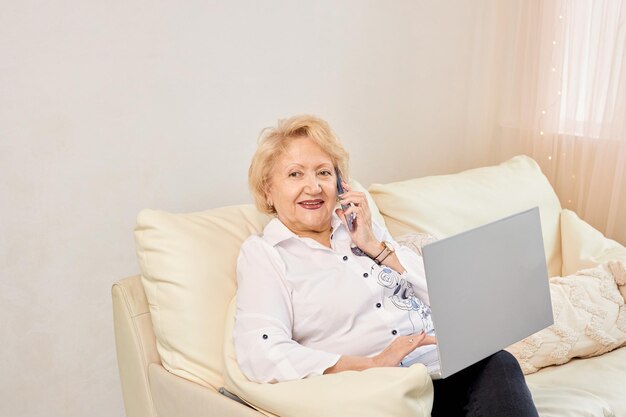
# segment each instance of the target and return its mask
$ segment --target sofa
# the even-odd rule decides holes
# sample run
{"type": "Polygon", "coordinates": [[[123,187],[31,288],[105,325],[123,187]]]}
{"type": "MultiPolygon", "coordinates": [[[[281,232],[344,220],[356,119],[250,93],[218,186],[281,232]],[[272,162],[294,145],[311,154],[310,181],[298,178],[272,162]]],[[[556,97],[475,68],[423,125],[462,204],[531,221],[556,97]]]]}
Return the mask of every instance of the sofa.
{"type": "MultiPolygon", "coordinates": [[[[135,234],[141,274],[114,282],[112,293],[117,359],[127,417],[177,417],[330,416],[349,415],[388,416],[429,416],[432,405],[432,384],[423,365],[417,364],[407,368],[377,368],[359,372],[351,371],[275,384],[258,384],[248,381],[237,366],[231,336],[236,288],[235,265],[240,244],[251,234],[260,232],[270,219],[250,205],[239,205],[192,213],[173,213],[146,209],[139,214],[135,234]]],[[[558,297],[554,326],[509,348],[524,366],[527,381],[541,417],[564,416],[626,416],[626,309],[624,303],[626,276],[626,248],[598,232],[571,211],[562,208],[552,188],[535,161],[522,154],[500,164],[452,174],[411,179],[387,184],[373,184],[366,190],[353,180],[352,187],[366,191],[373,215],[401,242],[415,243],[448,236],[538,205],[553,301],[558,297]]]]}

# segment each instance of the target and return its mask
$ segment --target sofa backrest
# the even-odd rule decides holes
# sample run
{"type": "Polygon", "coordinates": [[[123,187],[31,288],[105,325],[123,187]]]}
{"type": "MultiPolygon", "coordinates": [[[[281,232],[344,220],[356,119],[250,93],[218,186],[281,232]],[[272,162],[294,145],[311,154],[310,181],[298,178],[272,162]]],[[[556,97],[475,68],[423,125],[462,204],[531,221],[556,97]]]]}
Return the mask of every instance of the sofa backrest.
{"type": "MultiPolygon", "coordinates": [[[[193,213],[178,214],[146,209],[139,214],[135,234],[141,274],[153,324],[157,348],[163,366],[172,373],[205,386],[217,389],[223,386],[223,336],[227,308],[236,291],[236,260],[242,243],[251,233],[260,233],[270,218],[260,213],[251,205],[240,205],[193,213]]],[[[396,237],[410,231],[422,231],[442,236],[536,205],[540,206],[546,246],[550,252],[550,266],[560,271],[560,250],[558,244],[558,201],[536,165],[528,158],[517,158],[499,166],[470,171],[454,176],[431,177],[369,188],[377,202],[369,201],[375,219],[382,222],[377,203],[391,232],[396,237]]],[[[363,190],[355,181],[352,188],[363,190]]]]}
{"type": "Polygon", "coordinates": [[[534,160],[521,154],[498,165],[468,170],[457,174],[433,176],[408,180],[384,185],[374,183],[368,190],[376,202],[391,234],[397,236],[411,232],[422,232],[431,234],[439,238],[453,235],[458,233],[533,207],[539,206],[540,212],[545,252],[550,276],[561,275],[560,202],[551,185],[534,160]]]}

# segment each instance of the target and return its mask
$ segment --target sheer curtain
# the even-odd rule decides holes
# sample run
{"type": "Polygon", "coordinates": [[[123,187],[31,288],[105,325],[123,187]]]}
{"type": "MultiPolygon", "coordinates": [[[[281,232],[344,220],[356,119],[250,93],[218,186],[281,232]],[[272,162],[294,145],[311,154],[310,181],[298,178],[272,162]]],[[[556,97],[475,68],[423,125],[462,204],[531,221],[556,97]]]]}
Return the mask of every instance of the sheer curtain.
{"type": "Polygon", "coordinates": [[[606,235],[626,244],[626,0],[554,0],[542,1],[516,2],[509,37],[510,50],[503,55],[503,73],[507,75],[500,81],[501,97],[494,140],[493,157],[499,159],[520,152],[530,155],[538,162],[554,187],[564,208],[570,209],[606,235]]]}

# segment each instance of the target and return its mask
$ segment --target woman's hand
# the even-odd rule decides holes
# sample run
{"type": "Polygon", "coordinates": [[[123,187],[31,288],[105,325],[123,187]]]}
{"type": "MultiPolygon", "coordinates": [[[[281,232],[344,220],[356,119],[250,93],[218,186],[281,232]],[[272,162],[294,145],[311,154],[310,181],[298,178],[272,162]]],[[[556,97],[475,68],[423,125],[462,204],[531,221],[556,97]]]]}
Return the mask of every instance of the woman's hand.
{"type": "Polygon", "coordinates": [[[406,336],[399,336],[390,343],[388,347],[379,354],[373,357],[342,355],[336,364],[326,369],[323,374],[330,374],[350,370],[361,371],[367,369],[378,367],[393,367],[398,366],[403,358],[415,349],[420,346],[431,344],[436,344],[436,337],[430,336],[423,332],[422,333],[406,336]]]}
{"type": "Polygon", "coordinates": [[[350,207],[344,211],[340,208],[336,210],[336,214],[342,219],[347,229],[347,223],[346,218],[351,214],[355,214],[354,225],[354,230],[349,233],[354,244],[367,253],[375,256],[382,248],[380,243],[376,238],[373,232],[371,214],[367,199],[364,193],[356,191],[352,191],[348,184],[342,181],[342,184],[345,191],[339,198],[342,205],[350,205],[350,207]]]}
{"type": "MultiPolygon", "coordinates": [[[[344,211],[340,208],[336,209],[336,214],[342,219],[347,229],[353,243],[372,259],[382,253],[384,247],[380,241],[375,237],[372,227],[372,218],[367,199],[364,193],[351,190],[348,184],[342,181],[342,185],[345,191],[340,197],[340,204],[351,206],[344,211]],[[346,218],[352,213],[357,215],[354,221],[354,229],[351,233],[348,228],[346,218]]],[[[396,254],[392,253],[381,261],[385,265],[390,267],[400,274],[404,273],[405,269],[396,254]]]]}
{"type": "Polygon", "coordinates": [[[420,333],[406,336],[400,336],[395,339],[379,354],[373,357],[374,367],[391,367],[398,366],[404,357],[418,347],[425,345],[436,344],[436,337],[427,335],[424,331],[420,333]]]}

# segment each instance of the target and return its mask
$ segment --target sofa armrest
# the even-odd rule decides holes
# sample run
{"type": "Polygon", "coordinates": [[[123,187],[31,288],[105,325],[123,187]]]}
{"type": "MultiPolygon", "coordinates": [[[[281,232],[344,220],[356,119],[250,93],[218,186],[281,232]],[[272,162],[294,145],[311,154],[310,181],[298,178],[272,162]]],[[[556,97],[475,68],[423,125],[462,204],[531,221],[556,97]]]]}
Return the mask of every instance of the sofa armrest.
{"type": "Polygon", "coordinates": [[[148,376],[148,367],[150,363],[161,363],[156,347],[156,342],[148,305],[139,275],[117,281],[112,288],[113,315],[118,365],[126,413],[127,417],[157,417],[149,387],[148,376]]]}
{"type": "Polygon", "coordinates": [[[191,417],[264,417],[261,413],[250,407],[230,399],[211,388],[203,386],[168,372],[162,365],[153,363],[149,365],[148,371],[150,387],[153,394],[155,407],[159,417],[176,417],[180,416],[191,417]]]}
{"type": "Polygon", "coordinates": [[[148,304],[140,276],[134,276],[117,281],[112,288],[113,311],[117,358],[124,402],[127,417],[173,417],[183,415],[187,417],[254,417],[263,416],[259,412],[230,399],[210,388],[205,387],[170,373],[163,367],[158,353],[148,304]]]}

